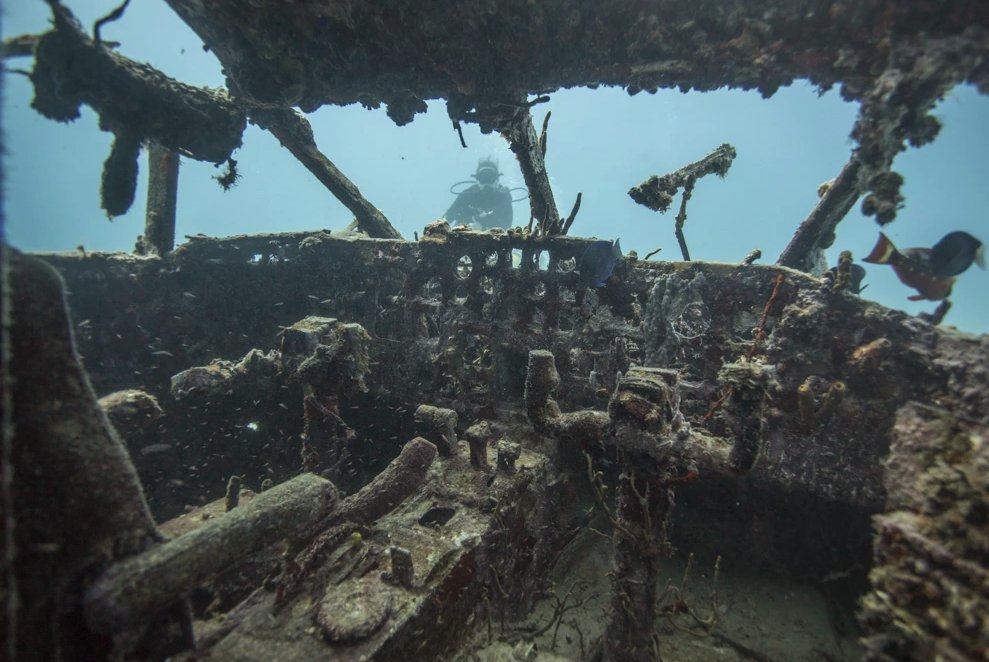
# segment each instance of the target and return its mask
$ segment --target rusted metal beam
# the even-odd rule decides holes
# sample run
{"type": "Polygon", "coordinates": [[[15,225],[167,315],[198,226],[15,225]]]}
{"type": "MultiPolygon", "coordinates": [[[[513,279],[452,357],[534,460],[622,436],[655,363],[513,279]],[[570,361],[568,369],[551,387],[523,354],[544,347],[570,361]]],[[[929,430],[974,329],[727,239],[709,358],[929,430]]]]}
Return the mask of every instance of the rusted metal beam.
{"type": "Polygon", "coordinates": [[[682,189],[681,205],[675,220],[675,232],[684,261],[691,261],[683,232],[683,226],[687,217],[686,206],[697,180],[708,174],[715,174],[723,178],[730,167],[736,155],[736,150],[730,144],[723,144],[698,161],[691,163],[663,176],[652,176],[628,191],[629,196],[636,202],[661,213],[667,212],[678,190],[682,189]]]}
{"type": "Polygon", "coordinates": [[[810,272],[820,252],[831,246],[834,241],[836,227],[851,209],[862,192],[857,180],[860,168],[859,162],[854,156],[830,184],[815,207],[798,228],[788,245],[780,255],[776,264],[810,272]]]}
{"type": "Polygon", "coordinates": [[[380,210],[363,197],[356,185],[352,182],[317,148],[311,126],[306,118],[291,109],[256,109],[251,112],[251,121],[271,132],[335,197],[354,214],[358,227],[374,238],[402,239],[402,235],[392,225],[380,210]]]}
{"type": "Polygon", "coordinates": [[[165,255],[174,249],[178,177],[180,161],[179,153],[154,143],[150,146],[148,155],[149,169],[149,176],[145,231],[138,243],[139,253],[165,255]]]}
{"type": "Polygon", "coordinates": [[[540,234],[558,234],[560,229],[560,217],[549,181],[544,159],[545,153],[545,132],[542,140],[538,137],[528,107],[519,109],[501,132],[509,143],[510,148],[517,158],[528,189],[532,216],[536,219],[540,234]]]}
{"type": "Polygon", "coordinates": [[[109,634],[126,630],[154,617],[161,609],[181,598],[188,590],[242,557],[287,537],[302,535],[330,513],[338,502],[336,489],[331,482],[312,474],[304,474],[258,495],[246,505],[229,511],[209,525],[197,529],[113,566],[87,590],[85,599],[86,621],[94,630],[109,634]]]}

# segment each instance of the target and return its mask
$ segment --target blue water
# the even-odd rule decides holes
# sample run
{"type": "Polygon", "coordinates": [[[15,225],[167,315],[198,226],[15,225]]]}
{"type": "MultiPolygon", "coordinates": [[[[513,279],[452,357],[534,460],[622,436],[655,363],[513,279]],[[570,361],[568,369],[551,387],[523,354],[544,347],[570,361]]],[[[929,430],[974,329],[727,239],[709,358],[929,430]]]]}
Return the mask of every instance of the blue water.
{"type": "MultiPolygon", "coordinates": [[[[578,192],[583,192],[582,207],[570,234],[622,239],[623,248],[643,255],[662,246],[655,259],[680,259],[672,223],[679,200],[668,215],[659,215],[632,202],[626,191],[651,175],[665,173],[700,158],[725,141],[735,146],[739,154],[725,180],[708,177],[698,183],[689,206],[685,234],[694,260],[739,261],[753,248],[762,248],[764,263],[772,263],[816,202],[818,184],[836,175],[854,146],[848,136],[858,108],[831,92],[820,96],[812,86],[800,82],[765,101],[756,93],[733,91],[683,94],[673,91],[629,97],[622,89],[562,90],[533,109],[536,125],[551,110],[547,165],[560,213],[567,214],[578,192]]],[[[112,138],[98,129],[96,114],[84,107],[81,119],[67,126],[47,121],[29,108],[32,90],[26,77],[6,74],[4,96],[6,237],[12,244],[26,250],[131,250],[143,224],[146,180],[140,176],[136,202],[130,212],[109,224],[99,206],[100,172],[112,138]]],[[[443,213],[452,200],[449,184],[466,179],[482,156],[495,155],[509,187],[524,186],[518,167],[504,140],[464,125],[467,149],[462,149],[441,101],[431,101],[428,112],[406,127],[396,127],[382,110],[368,111],[360,107],[324,108],[310,116],[319,146],[407,238],[443,213]]],[[[214,235],[342,227],[351,221],[350,213],[270,135],[251,125],[236,156],[243,177],[239,186],[225,194],[211,177],[219,172],[210,164],[184,161],[180,177],[177,236],[198,233],[214,235]]],[[[960,229],[989,241],[989,189],[985,185],[984,154],[989,153],[989,101],[969,88],[956,89],[936,110],[946,126],[934,144],[900,154],[894,167],[905,176],[906,206],[886,232],[898,246],[930,246],[947,231],[960,229]]],[[[121,20],[103,27],[103,38],[121,42],[120,52],[194,85],[223,86],[219,64],[163,1],[132,3],[121,20]]],[[[989,310],[982,303],[989,280],[988,273],[971,268],[957,282],[946,322],[972,332],[989,332],[989,310]]],[[[935,304],[907,302],[910,292],[887,268],[871,267],[864,296],[913,313],[932,310],[935,304]]],[[[878,227],[855,209],[839,228],[838,240],[828,254],[832,265],[843,248],[861,258],[875,242],[878,227]]],[[[3,36],[44,31],[49,23],[46,4],[25,1],[4,4],[3,36]]],[[[90,0],[70,3],[84,26],[111,10],[116,3],[90,0]]],[[[516,220],[528,220],[527,202],[515,203],[516,220]]],[[[9,60],[7,66],[29,68],[29,59],[9,60]]]]}

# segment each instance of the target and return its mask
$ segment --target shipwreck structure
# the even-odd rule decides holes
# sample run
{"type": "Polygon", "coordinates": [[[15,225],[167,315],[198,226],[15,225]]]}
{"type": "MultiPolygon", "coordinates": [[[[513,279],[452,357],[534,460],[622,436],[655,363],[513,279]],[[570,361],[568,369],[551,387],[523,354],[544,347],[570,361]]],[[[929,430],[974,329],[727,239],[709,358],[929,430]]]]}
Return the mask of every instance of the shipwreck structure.
{"type": "MultiPolygon", "coordinates": [[[[769,659],[756,647],[718,630],[717,587],[707,616],[687,593],[687,577],[662,589],[661,576],[673,544],[840,585],[832,603],[860,621],[861,650],[870,660],[981,659],[989,648],[989,445],[989,342],[863,300],[849,292],[847,271],[826,282],[806,273],[856,200],[880,223],[892,222],[901,194],[892,161],[907,141],[919,145],[936,137],[932,103],[957,83],[989,84],[989,10],[983,2],[717,2],[600,3],[473,1],[440,10],[419,3],[167,1],[221,60],[229,79],[226,91],[194,89],[124,57],[100,39],[101,20],[89,33],[55,0],[53,30],[5,43],[5,56],[33,55],[34,108],[52,120],[70,120],[88,103],[116,138],[103,173],[103,206],[112,216],[132,204],[139,149],[152,149],[152,202],[137,253],[27,256],[3,246],[2,633],[5,659],[319,659],[472,658],[503,644],[517,660],[550,655],[563,621],[589,605],[579,581],[550,582],[562,559],[601,532],[610,539],[605,618],[594,633],[575,627],[570,657],[610,660],[673,659],[662,624],[714,642],[742,659],[769,659]],[[570,235],[580,208],[560,214],[544,166],[547,126],[536,132],[529,108],[564,85],[622,85],[629,89],[747,87],[768,95],[798,77],[862,102],[851,158],[774,266],[689,262],[658,262],[627,255],[600,289],[582,286],[578,266],[591,240],[570,235]],[[505,136],[523,168],[532,208],[529,226],[481,234],[432,222],[408,242],[317,147],[303,114],[326,104],[386,105],[396,123],[408,122],[428,98],[445,98],[454,127],[468,121],[505,136]],[[237,178],[231,155],[248,120],[268,129],[353,211],[361,236],[321,232],[192,239],[174,246],[175,154],[228,165],[227,185],[237,178]],[[544,624],[521,627],[537,605],[549,606],[544,624]]],[[[639,184],[629,194],[660,212],[682,191],[678,228],[697,177],[727,172],[735,151],[726,145],[699,162],[639,184]]]]}

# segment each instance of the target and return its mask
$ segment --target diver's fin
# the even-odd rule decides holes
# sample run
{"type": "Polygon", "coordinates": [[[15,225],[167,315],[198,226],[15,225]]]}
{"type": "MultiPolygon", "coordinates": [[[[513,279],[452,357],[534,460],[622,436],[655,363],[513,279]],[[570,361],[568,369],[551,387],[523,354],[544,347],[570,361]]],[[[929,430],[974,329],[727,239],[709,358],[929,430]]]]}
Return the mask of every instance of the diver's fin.
{"type": "Polygon", "coordinates": [[[891,259],[898,251],[885,234],[880,232],[878,241],[870,254],[862,260],[864,262],[878,264],[884,264],[889,263],[891,259]]]}

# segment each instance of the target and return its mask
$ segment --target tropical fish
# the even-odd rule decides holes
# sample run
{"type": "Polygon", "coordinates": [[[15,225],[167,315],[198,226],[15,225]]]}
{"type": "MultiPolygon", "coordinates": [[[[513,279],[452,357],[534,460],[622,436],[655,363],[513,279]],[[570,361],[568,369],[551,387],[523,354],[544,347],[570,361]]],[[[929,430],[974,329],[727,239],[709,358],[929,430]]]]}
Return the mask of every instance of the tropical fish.
{"type": "Polygon", "coordinates": [[[899,252],[885,234],[880,233],[877,243],[871,253],[862,261],[877,264],[889,264],[901,282],[917,290],[918,293],[907,298],[914,301],[923,300],[940,300],[949,297],[955,279],[950,276],[941,276],[935,273],[931,259],[933,250],[929,248],[910,248],[899,252]]]}
{"type": "Polygon", "coordinates": [[[620,240],[616,239],[614,243],[603,240],[593,242],[587,246],[579,262],[579,281],[582,286],[598,288],[602,287],[613,271],[618,259],[622,258],[622,251],[620,245],[620,240]]]}
{"type": "Polygon", "coordinates": [[[986,268],[983,242],[966,232],[956,231],[946,235],[931,248],[930,263],[932,271],[937,277],[946,278],[956,276],[966,271],[974,261],[982,269],[986,268]]]}

